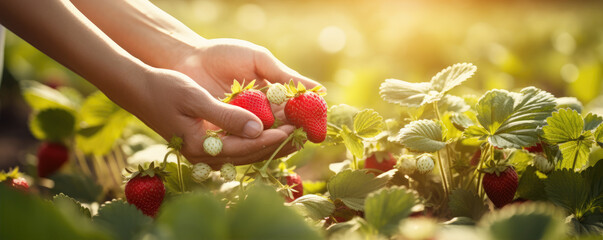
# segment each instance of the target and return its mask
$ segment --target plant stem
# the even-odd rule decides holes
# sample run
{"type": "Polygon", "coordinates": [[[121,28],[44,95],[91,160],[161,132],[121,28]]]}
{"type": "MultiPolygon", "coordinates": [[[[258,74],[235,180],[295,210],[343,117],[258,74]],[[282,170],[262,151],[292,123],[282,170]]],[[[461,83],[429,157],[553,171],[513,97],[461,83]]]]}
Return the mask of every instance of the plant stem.
{"type": "MultiPolygon", "coordinates": [[[[572,171],[575,172],[575,168],[579,152],[579,149],[577,149],[576,153],[575,153],[572,167],[572,171]]],[[[581,145],[581,141],[579,139],[578,142],[577,146],[580,146],[581,145]]]]}
{"type": "Polygon", "coordinates": [[[356,170],[358,169],[358,165],[356,156],[352,154],[353,157],[352,170],[356,170]]]}
{"type": "MultiPolygon", "coordinates": [[[[446,146],[445,144],[447,156],[446,154],[446,161],[448,165],[446,167],[448,171],[450,179],[447,179],[448,185],[449,190],[453,184],[453,173],[451,167],[452,166],[451,161],[451,155],[450,151],[449,146],[447,143],[446,146]]],[[[434,110],[436,114],[437,119],[441,125],[444,125],[440,113],[438,105],[438,100],[433,103],[434,110]]],[[[444,167],[441,163],[440,167],[442,168],[444,167]]],[[[438,152],[438,158],[439,156],[439,150],[438,152]]]]}
{"type": "Polygon", "coordinates": [[[294,134],[292,134],[287,137],[287,138],[275,151],[270,157],[261,169],[263,171],[265,171],[278,152],[284,147],[286,143],[287,143],[293,138],[294,134]]]}
{"type": "Polygon", "coordinates": [[[93,176],[89,166],[85,157],[85,156],[82,155],[80,151],[74,148],[73,152],[75,153],[75,156],[74,156],[83,172],[89,176],[93,176]]]}
{"type": "MultiPolygon", "coordinates": [[[[177,170],[179,185],[181,194],[182,193],[183,193],[185,189],[184,188],[183,176],[181,166],[180,156],[180,152],[178,151],[176,151],[177,163],[177,170]]],[[[167,156],[166,154],[166,158],[167,160],[167,156]]]]}
{"type": "Polygon", "coordinates": [[[446,178],[442,163],[441,157],[440,156],[439,151],[436,151],[436,153],[439,165],[440,172],[442,180],[444,190],[446,197],[448,197],[449,191],[448,187],[447,178],[446,178]]]}
{"type": "Polygon", "coordinates": [[[122,183],[121,171],[117,165],[115,157],[111,154],[111,153],[106,156],[108,165],[110,169],[111,175],[115,181],[117,185],[116,184],[117,188],[119,188],[121,181],[122,183]]]}
{"type": "Polygon", "coordinates": [[[240,180],[240,187],[242,191],[244,191],[244,187],[243,185],[244,179],[246,175],[252,167],[252,164],[249,165],[249,166],[243,174],[240,180]]]}

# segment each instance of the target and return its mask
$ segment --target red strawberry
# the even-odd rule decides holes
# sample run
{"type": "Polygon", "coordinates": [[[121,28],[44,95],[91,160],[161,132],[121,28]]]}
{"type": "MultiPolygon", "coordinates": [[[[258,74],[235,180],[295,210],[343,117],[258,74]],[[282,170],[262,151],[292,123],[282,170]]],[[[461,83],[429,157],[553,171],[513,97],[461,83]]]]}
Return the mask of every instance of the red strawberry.
{"type": "MultiPolygon", "coordinates": [[[[297,127],[302,127],[307,134],[308,140],[315,143],[323,142],[326,136],[327,114],[327,105],[324,99],[318,94],[312,90],[306,90],[300,83],[293,98],[290,98],[287,102],[284,110],[287,120],[297,127]]],[[[290,85],[288,89],[294,89],[290,85]]]]}
{"type": "Polygon", "coordinates": [[[25,178],[21,177],[17,167],[7,173],[3,172],[5,171],[0,172],[0,182],[2,182],[5,184],[18,190],[26,191],[30,188],[25,178]]]}
{"type": "Polygon", "coordinates": [[[227,94],[227,98],[223,100],[223,101],[231,104],[237,106],[241,107],[251,112],[259,118],[263,122],[264,129],[268,129],[273,125],[275,120],[270,105],[269,101],[264,93],[258,90],[253,89],[255,80],[250,83],[245,87],[243,87],[235,80],[231,88],[232,93],[227,94]]]}
{"type": "Polygon", "coordinates": [[[165,195],[165,187],[161,177],[164,176],[163,169],[155,168],[153,162],[149,168],[150,169],[144,170],[139,165],[139,171],[134,173],[133,174],[125,186],[125,194],[127,202],[134,205],[146,215],[154,218],[161,205],[165,195]]]}
{"type": "Polygon", "coordinates": [[[376,169],[380,170],[384,172],[391,170],[396,165],[397,161],[392,154],[388,152],[384,154],[380,152],[379,153],[375,153],[366,159],[364,164],[364,168],[376,169]]]}
{"type": "Polygon", "coordinates": [[[536,145],[528,147],[525,147],[524,149],[532,153],[538,153],[543,152],[543,148],[541,144],[542,143],[537,143],[536,145]]]}
{"type": "Polygon", "coordinates": [[[507,167],[502,171],[495,171],[491,173],[485,173],[483,180],[482,185],[488,197],[494,204],[497,208],[501,208],[507,204],[512,202],[513,199],[518,186],[518,176],[515,170],[511,167],[507,167]]]}
{"type": "Polygon", "coordinates": [[[287,202],[290,202],[302,196],[303,196],[303,186],[302,181],[299,175],[295,173],[293,173],[286,176],[287,183],[285,183],[289,186],[291,186],[292,190],[293,198],[288,197],[286,198],[287,202]]]}
{"type": "Polygon", "coordinates": [[[37,168],[39,177],[47,177],[55,172],[64,164],[69,160],[68,151],[67,147],[59,143],[45,142],[40,145],[37,153],[38,163],[37,168]]]}
{"type": "Polygon", "coordinates": [[[478,149],[474,154],[471,159],[470,162],[471,165],[473,166],[477,166],[479,163],[481,155],[481,149],[478,149]]]}

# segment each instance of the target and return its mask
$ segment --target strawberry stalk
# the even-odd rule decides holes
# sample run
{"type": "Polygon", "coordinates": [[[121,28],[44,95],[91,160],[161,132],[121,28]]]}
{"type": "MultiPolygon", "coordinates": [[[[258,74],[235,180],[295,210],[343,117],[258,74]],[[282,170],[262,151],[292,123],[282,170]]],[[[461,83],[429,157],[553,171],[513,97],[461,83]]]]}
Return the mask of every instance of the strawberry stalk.
{"type": "MultiPolygon", "coordinates": [[[[438,149],[437,154],[438,161],[440,165],[440,171],[445,190],[446,196],[448,196],[450,188],[451,185],[452,187],[452,181],[453,175],[452,170],[450,167],[451,165],[450,160],[451,156],[448,144],[446,144],[447,158],[448,169],[449,173],[450,179],[446,176],[443,163],[438,149]]],[[[438,101],[433,102],[434,111],[435,111],[438,122],[442,123],[442,119],[440,114],[438,105],[438,101]]]]}
{"type": "Polygon", "coordinates": [[[281,144],[270,157],[264,165],[260,170],[264,172],[265,172],[267,168],[276,155],[285,145],[287,143],[292,139],[293,139],[294,135],[295,134],[292,134],[288,136],[286,140],[282,143],[281,144]]]}

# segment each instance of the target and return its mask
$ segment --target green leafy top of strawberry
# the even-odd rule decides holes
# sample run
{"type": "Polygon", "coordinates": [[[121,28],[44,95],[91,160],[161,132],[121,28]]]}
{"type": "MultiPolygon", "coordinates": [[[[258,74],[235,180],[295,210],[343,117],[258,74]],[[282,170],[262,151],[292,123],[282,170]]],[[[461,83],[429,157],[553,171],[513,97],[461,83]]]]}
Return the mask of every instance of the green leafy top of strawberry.
{"type": "Polygon", "coordinates": [[[18,167],[15,167],[14,169],[7,171],[9,172],[1,171],[0,174],[0,182],[2,182],[8,179],[16,179],[20,177],[21,175],[21,174],[18,167]]]}
{"type": "Polygon", "coordinates": [[[226,97],[226,98],[220,100],[226,103],[228,103],[229,102],[239,94],[247,90],[254,89],[255,87],[255,81],[257,80],[252,80],[249,84],[245,86],[245,81],[244,79],[242,83],[239,83],[235,78],[231,87],[231,93],[225,93],[226,97]]]}
{"type": "Polygon", "coordinates": [[[171,148],[178,151],[182,148],[183,143],[183,139],[177,136],[173,136],[168,144],[168,148],[171,148]]]}
{"type": "Polygon", "coordinates": [[[322,91],[318,91],[322,89],[322,86],[317,86],[311,89],[306,89],[306,87],[300,82],[298,82],[297,87],[295,85],[293,81],[294,80],[290,80],[289,84],[284,84],[287,90],[287,97],[291,98],[292,97],[296,97],[307,92],[314,92],[320,95],[321,96],[325,96],[326,92],[322,91]]]}
{"type": "Polygon", "coordinates": [[[126,171],[131,174],[130,175],[126,177],[126,182],[134,178],[139,177],[149,176],[151,177],[158,176],[163,181],[164,178],[170,174],[165,170],[166,164],[162,164],[159,166],[155,166],[155,162],[153,160],[147,168],[146,168],[141,165],[138,166],[138,170],[137,171],[131,170],[133,169],[126,168],[126,171]]]}

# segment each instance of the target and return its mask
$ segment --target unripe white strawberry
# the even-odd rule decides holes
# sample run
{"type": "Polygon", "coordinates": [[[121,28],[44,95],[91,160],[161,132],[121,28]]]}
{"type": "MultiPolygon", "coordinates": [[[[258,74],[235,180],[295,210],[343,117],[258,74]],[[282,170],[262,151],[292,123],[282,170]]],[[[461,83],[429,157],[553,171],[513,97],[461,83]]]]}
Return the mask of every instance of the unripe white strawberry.
{"type": "Polygon", "coordinates": [[[404,174],[412,174],[417,168],[416,160],[415,156],[411,155],[402,155],[399,160],[397,165],[396,166],[399,171],[404,174]]]}
{"type": "Polygon", "coordinates": [[[428,154],[424,154],[419,157],[416,162],[416,166],[418,171],[423,174],[427,173],[433,170],[434,166],[434,162],[433,158],[429,155],[428,154]]]}
{"type": "Polygon", "coordinates": [[[203,145],[204,149],[209,155],[214,156],[218,155],[222,150],[223,144],[219,137],[215,136],[209,136],[204,140],[203,145]]]}
{"type": "Polygon", "coordinates": [[[544,173],[547,173],[551,171],[554,167],[553,163],[549,162],[547,158],[543,156],[536,154],[533,160],[534,162],[534,166],[540,171],[544,173]]]}
{"type": "Polygon", "coordinates": [[[212,169],[208,164],[204,163],[198,163],[193,166],[193,168],[191,174],[192,178],[195,182],[200,183],[208,179],[212,171],[212,169]]]}
{"type": "Polygon", "coordinates": [[[220,170],[221,177],[226,181],[231,181],[235,180],[237,174],[236,169],[231,163],[227,163],[223,165],[222,166],[220,170]]]}
{"type": "Polygon", "coordinates": [[[269,101],[274,104],[279,105],[286,101],[287,99],[287,89],[283,85],[279,83],[274,83],[276,84],[271,84],[266,94],[269,101]]]}

